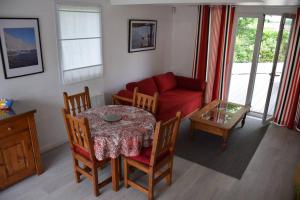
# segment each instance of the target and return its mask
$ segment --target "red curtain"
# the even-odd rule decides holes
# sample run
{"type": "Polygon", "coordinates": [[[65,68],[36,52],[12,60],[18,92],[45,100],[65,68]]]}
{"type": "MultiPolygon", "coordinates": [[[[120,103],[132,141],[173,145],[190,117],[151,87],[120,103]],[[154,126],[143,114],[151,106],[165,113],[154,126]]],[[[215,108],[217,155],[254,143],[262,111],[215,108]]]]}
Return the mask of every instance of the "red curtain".
{"type": "Polygon", "coordinates": [[[297,112],[295,120],[296,119],[295,121],[296,123],[296,128],[299,132],[300,130],[300,96],[298,101],[297,112]]]}
{"type": "Polygon", "coordinates": [[[194,61],[193,72],[193,77],[200,80],[202,84],[202,82],[206,81],[206,71],[208,46],[209,32],[210,7],[208,6],[198,6],[198,23],[196,41],[195,57],[194,61]]]}
{"type": "Polygon", "coordinates": [[[300,8],[299,8],[296,16],[291,34],[291,39],[289,48],[285,64],[285,68],[283,74],[282,83],[279,92],[279,96],[277,105],[276,105],[274,122],[280,125],[287,126],[288,128],[292,128],[296,126],[300,127],[299,120],[300,116],[300,110],[299,106],[300,106],[299,100],[300,86],[300,30],[300,8]]]}
{"type": "Polygon", "coordinates": [[[227,99],[229,83],[230,67],[230,62],[231,42],[232,38],[235,8],[231,6],[199,6],[199,16],[195,54],[195,58],[193,72],[193,77],[203,81],[207,81],[205,99],[205,103],[208,103],[215,99],[227,99]]]}

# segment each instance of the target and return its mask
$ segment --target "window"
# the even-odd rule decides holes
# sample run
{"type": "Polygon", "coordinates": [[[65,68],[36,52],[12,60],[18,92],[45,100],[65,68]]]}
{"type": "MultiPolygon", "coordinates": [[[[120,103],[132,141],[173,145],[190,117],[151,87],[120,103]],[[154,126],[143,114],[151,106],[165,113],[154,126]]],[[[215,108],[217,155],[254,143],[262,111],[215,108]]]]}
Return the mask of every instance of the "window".
{"type": "Polygon", "coordinates": [[[60,54],[60,64],[62,72],[62,79],[64,84],[68,84],[91,79],[102,76],[103,71],[102,53],[101,36],[101,11],[99,6],[85,6],[63,5],[57,5],[58,19],[60,54]]]}

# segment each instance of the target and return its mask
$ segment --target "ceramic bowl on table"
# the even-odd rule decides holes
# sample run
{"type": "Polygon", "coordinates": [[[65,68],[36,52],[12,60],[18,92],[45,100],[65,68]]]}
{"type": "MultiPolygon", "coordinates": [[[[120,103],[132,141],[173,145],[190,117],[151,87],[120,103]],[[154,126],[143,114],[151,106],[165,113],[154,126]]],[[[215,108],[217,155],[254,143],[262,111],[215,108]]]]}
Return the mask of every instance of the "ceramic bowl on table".
{"type": "Polygon", "coordinates": [[[104,121],[109,122],[116,122],[121,120],[123,118],[119,115],[111,114],[107,114],[106,116],[105,114],[102,118],[104,121]]]}

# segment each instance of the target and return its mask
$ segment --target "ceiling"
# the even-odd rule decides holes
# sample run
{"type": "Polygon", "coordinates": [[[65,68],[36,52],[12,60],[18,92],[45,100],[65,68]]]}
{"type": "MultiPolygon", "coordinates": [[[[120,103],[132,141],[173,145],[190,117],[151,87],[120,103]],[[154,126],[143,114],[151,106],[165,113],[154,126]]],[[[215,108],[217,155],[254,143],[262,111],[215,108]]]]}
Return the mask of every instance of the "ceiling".
{"type": "Polygon", "coordinates": [[[220,4],[225,5],[223,4],[240,5],[254,5],[279,6],[291,6],[300,5],[300,0],[111,0],[111,4],[114,5],[136,5],[149,4],[170,5],[186,4],[190,5],[199,4],[207,4],[209,5],[214,4],[212,5],[220,4]]]}

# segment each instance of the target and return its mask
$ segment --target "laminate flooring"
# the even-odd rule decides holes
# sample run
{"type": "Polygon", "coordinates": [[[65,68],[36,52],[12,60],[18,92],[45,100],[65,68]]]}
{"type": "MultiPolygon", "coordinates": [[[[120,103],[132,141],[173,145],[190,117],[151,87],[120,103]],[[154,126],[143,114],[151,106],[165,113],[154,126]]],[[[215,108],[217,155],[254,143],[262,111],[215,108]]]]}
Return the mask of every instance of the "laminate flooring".
{"type": "MultiPolygon", "coordinates": [[[[300,159],[300,134],[293,130],[279,127],[275,125],[270,125],[265,136],[257,149],[241,179],[236,179],[187,160],[175,156],[174,162],[173,183],[169,188],[162,180],[155,188],[155,199],[166,200],[203,200],[270,200],[293,200],[293,176],[297,165],[300,159]]],[[[45,167],[45,172],[40,176],[32,176],[0,192],[0,200],[92,200],[96,199],[109,200],[140,200],[147,199],[146,195],[132,188],[125,189],[121,184],[121,189],[117,192],[112,191],[111,184],[109,184],[102,189],[100,196],[94,197],[91,184],[86,180],[78,184],[74,180],[71,154],[67,143],[42,155],[45,167]]],[[[109,175],[110,171],[109,166],[100,176],[101,179],[109,175]]],[[[141,183],[146,185],[147,181],[146,177],[139,174],[141,183]]]]}

